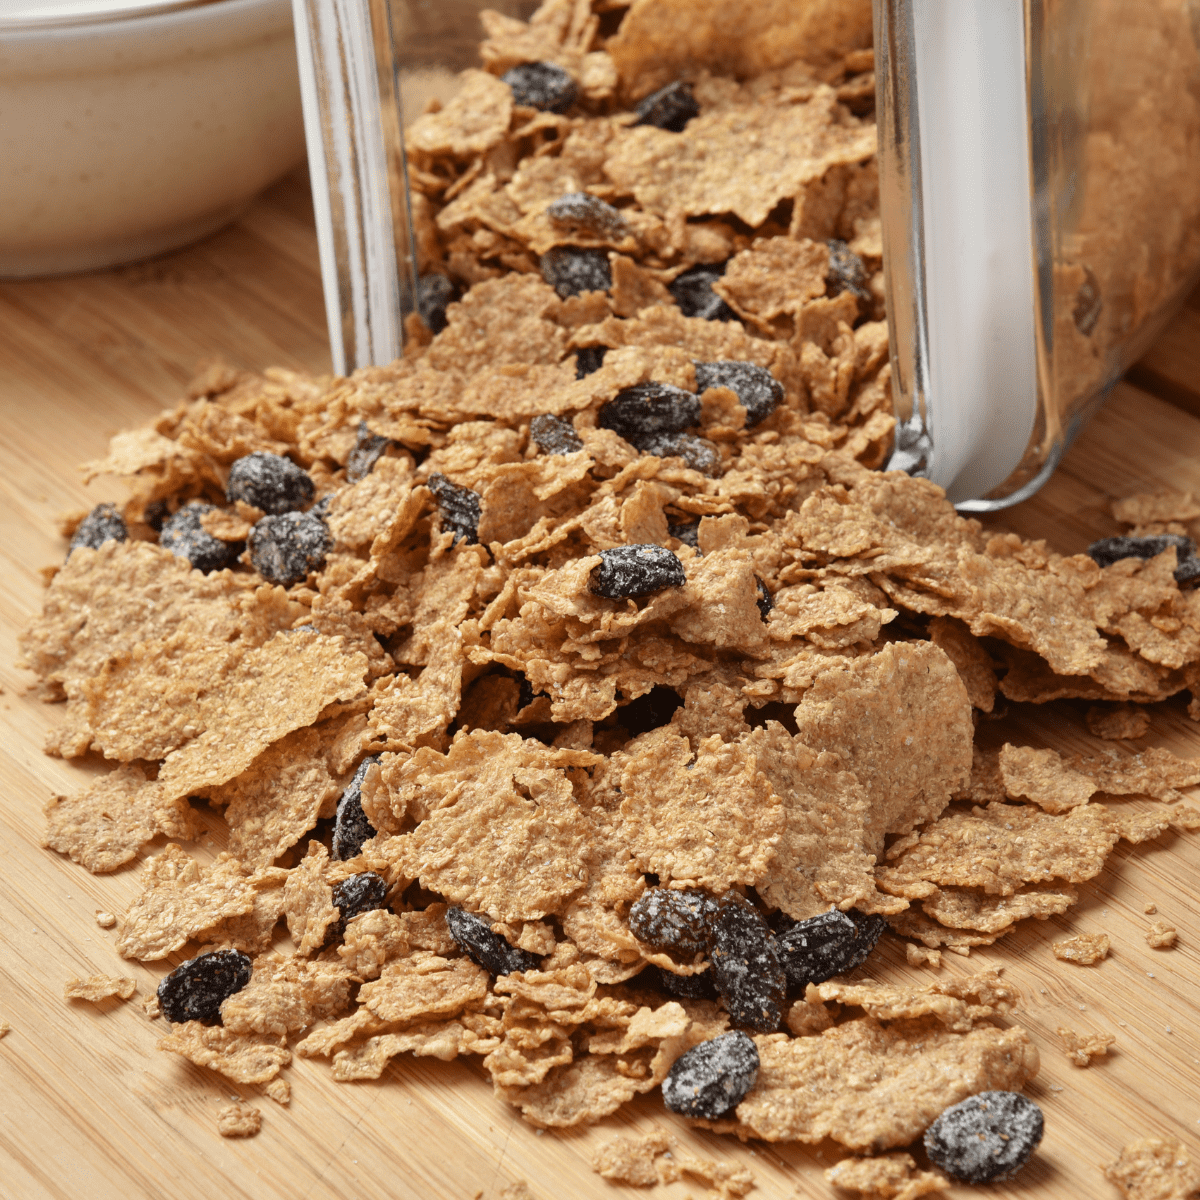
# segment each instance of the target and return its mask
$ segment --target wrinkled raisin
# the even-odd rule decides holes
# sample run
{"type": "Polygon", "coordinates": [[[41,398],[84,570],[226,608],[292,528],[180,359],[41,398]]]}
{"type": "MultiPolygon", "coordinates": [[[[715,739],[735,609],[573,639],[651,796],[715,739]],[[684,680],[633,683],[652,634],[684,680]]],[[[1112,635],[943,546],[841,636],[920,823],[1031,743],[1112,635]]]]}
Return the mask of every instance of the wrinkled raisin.
{"type": "Polygon", "coordinates": [[[519,65],[510,69],[501,76],[502,81],[509,86],[516,104],[544,111],[563,113],[574,103],[577,93],[576,85],[571,75],[559,66],[548,62],[533,62],[519,65]]]}
{"type": "Polygon", "coordinates": [[[377,832],[364,813],[361,801],[361,786],[368,769],[379,760],[379,755],[372,755],[365,758],[359,765],[337,804],[332,842],[332,858],[339,860],[347,860],[356,856],[365,842],[376,836],[377,832]]]}
{"type": "Polygon", "coordinates": [[[778,942],[790,986],[801,992],[809,983],[818,984],[851,969],[863,960],[857,957],[861,948],[859,927],[849,915],[835,909],[801,921],[794,921],[781,915],[775,919],[778,942]]]}
{"type": "Polygon", "coordinates": [[[774,607],[774,599],[764,581],[756,575],[755,579],[757,594],[756,603],[764,623],[768,621],[770,613],[774,607]]]}
{"type": "Polygon", "coordinates": [[[698,362],[694,363],[698,395],[709,388],[724,387],[733,391],[746,411],[746,427],[756,426],[769,416],[785,396],[785,390],[767,369],[752,363],[729,360],[712,362],[698,362]]]}
{"type": "Polygon", "coordinates": [[[987,1091],[975,1095],[943,1111],[927,1130],[924,1139],[925,1151],[935,1165],[956,1179],[975,1184],[1008,1180],[1024,1166],[1042,1139],[1044,1128],[1044,1117],[1039,1107],[1022,1094],[1008,1091],[987,1091]]]}
{"type": "Polygon", "coordinates": [[[1100,567],[1108,567],[1125,558],[1150,559],[1162,553],[1171,546],[1176,547],[1178,560],[1183,561],[1193,556],[1195,547],[1191,539],[1182,535],[1164,534],[1139,537],[1119,536],[1102,539],[1092,543],[1087,548],[1087,553],[1100,567]]]}
{"type": "Polygon", "coordinates": [[[695,1046],[675,1061],[662,1084],[664,1103],[669,1110],[688,1117],[714,1119],[723,1117],[738,1105],[754,1085],[759,1071],[759,1055],[754,1041],[744,1032],[732,1031],[695,1046]]]}
{"type": "Polygon", "coordinates": [[[193,568],[206,572],[216,571],[232,565],[240,552],[240,544],[221,541],[203,528],[201,518],[207,513],[216,511],[214,506],[200,501],[193,501],[180,509],[164,523],[160,537],[160,545],[176,556],[187,559],[193,568]]]}
{"type": "Polygon", "coordinates": [[[686,956],[706,951],[710,939],[709,923],[719,904],[714,896],[699,890],[679,890],[657,887],[645,892],[629,909],[629,928],[639,940],[657,949],[673,950],[686,956]]]}
{"type": "Polygon", "coordinates": [[[683,586],[687,581],[681,562],[669,549],[653,544],[622,546],[600,551],[602,562],[591,572],[590,589],[595,594],[609,599],[638,598],[666,588],[683,586]]]}
{"type": "Polygon", "coordinates": [[[419,277],[417,284],[417,309],[420,316],[432,333],[437,334],[443,331],[447,324],[446,311],[450,303],[458,299],[458,292],[452,281],[444,275],[437,273],[432,273],[419,277]]]}
{"type": "Polygon", "coordinates": [[[698,539],[699,519],[681,523],[668,523],[668,534],[694,549],[698,549],[698,539]]]}
{"type": "Polygon", "coordinates": [[[1200,558],[1190,557],[1180,562],[1174,573],[1175,582],[1181,587],[1195,582],[1200,576],[1200,558]]]}
{"type": "Polygon", "coordinates": [[[576,452],[583,448],[583,441],[570,423],[562,418],[548,414],[541,414],[533,418],[530,425],[530,436],[543,454],[564,455],[576,452]]]}
{"type": "Polygon", "coordinates": [[[711,959],[716,987],[734,1025],[760,1032],[772,1032],[778,1029],[782,1018],[782,1006],[786,997],[787,979],[779,946],[764,917],[747,901],[735,893],[728,893],[721,901],[711,923],[711,959]]]}
{"type": "Polygon", "coordinates": [[[683,314],[688,317],[725,321],[736,320],[736,315],[726,302],[712,290],[712,286],[725,272],[726,263],[697,265],[684,271],[669,284],[668,288],[683,314]]]}
{"type": "Polygon", "coordinates": [[[231,503],[239,500],[260,509],[267,514],[280,514],[301,509],[311,502],[315,491],[313,481],[305,471],[285,457],[273,453],[258,451],[236,460],[231,466],[226,486],[226,499],[231,503]]]}
{"type": "Polygon", "coordinates": [[[111,539],[122,543],[128,539],[128,531],[124,521],[112,503],[104,503],[94,507],[78,526],[70,542],[67,557],[77,548],[82,547],[97,549],[111,539]]]}
{"type": "Polygon", "coordinates": [[[346,476],[349,483],[357,482],[369,474],[378,460],[392,442],[387,437],[372,434],[364,420],[360,420],[356,433],[356,445],[349,455],[346,464],[346,476]]]}
{"type": "Polygon", "coordinates": [[[862,259],[851,250],[846,242],[832,238],[827,244],[830,254],[829,267],[826,278],[826,292],[831,297],[846,291],[851,293],[859,300],[870,304],[872,297],[866,286],[868,275],[862,259]]]}
{"type": "Polygon", "coordinates": [[[611,270],[606,250],[561,245],[551,249],[540,257],[540,267],[543,279],[555,289],[560,298],[565,299],[589,291],[607,292],[611,287],[611,270]]]}
{"type": "Polygon", "coordinates": [[[641,452],[661,457],[681,457],[688,468],[709,476],[715,475],[721,463],[720,453],[712,442],[690,433],[661,433],[639,439],[636,445],[641,452]]]}
{"type": "Polygon", "coordinates": [[[637,120],[634,125],[649,125],[676,133],[682,132],[688,122],[699,114],[699,106],[693,95],[691,85],[683,81],[677,81],[663,87],[644,98],[636,107],[637,120]]]}
{"type": "Polygon", "coordinates": [[[582,231],[598,238],[621,239],[629,233],[629,227],[620,210],[596,196],[585,192],[573,192],[562,195],[545,209],[545,214],[555,225],[568,229],[582,231]]]}
{"type": "Polygon", "coordinates": [[[603,363],[608,347],[604,346],[581,347],[576,354],[576,378],[581,379],[599,370],[603,363]]]}
{"type": "Polygon", "coordinates": [[[375,872],[367,871],[349,877],[334,886],[332,892],[332,904],[339,909],[339,918],[334,933],[336,937],[342,937],[349,921],[362,913],[385,908],[388,886],[385,880],[375,872]]]}
{"type": "Polygon", "coordinates": [[[491,930],[491,922],[485,917],[456,908],[449,908],[446,913],[446,922],[452,937],[461,950],[478,965],[497,977],[514,972],[536,970],[541,964],[537,956],[511,945],[502,937],[491,930]]]}
{"type": "Polygon", "coordinates": [[[162,1013],[169,1022],[178,1023],[194,1020],[207,1024],[221,1024],[220,1007],[224,1000],[243,989],[250,981],[252,973],[252,959],[237,949],[223,949],[202,954],[184,962],[162,979],[156,991],[162,1013]]]}
{"type": "Polygon", "coordinates": [[[623,389],[600,409],[596,422],[600,427],[609,429],[639,448],[642,440],[658,434],[681,432],[699,423],[701,412],[699,397],[694,394],[666,383],[646,382],[623,389]]]}
{"type": "Polygon", "coordinates": [[[249,544],[251,565],[269,582],[287,587],[303,581],[310,571],[320,571],[332,546],[332,540],[323,519],[315,513],[287,512],[262,518],[250,529],[249,544]]]}
{"type": "Polygon", "coordinates": [[[452,530],[455,544],[461,539],[470,545],[478,542],[478,524],[481,513],[480,498],[479,494],[467,488],[456,485],[441,473],[434,473],[427,481],[427,485],[434,496],[439,510],[442,530],[452,530]]]}
{"type": "Polygon", "coordinates": [[[1097,324],[1103,309],[1103,303],[1098,283],[1091,269],[1084,267],[1084,279],[1077,292],[1072,314],[1074,323],[1078,331],[1085,337],[1092,334],[1097,324]]]}
{"type": "Polygon", "coordinates": [[[646,983],[670,995],[685,999],[696,1000],[716,1000],[717,994],[713,983],[712,970],[707,970],[691,975],[682,975],[651,965],[646,971],[646,983]]]}

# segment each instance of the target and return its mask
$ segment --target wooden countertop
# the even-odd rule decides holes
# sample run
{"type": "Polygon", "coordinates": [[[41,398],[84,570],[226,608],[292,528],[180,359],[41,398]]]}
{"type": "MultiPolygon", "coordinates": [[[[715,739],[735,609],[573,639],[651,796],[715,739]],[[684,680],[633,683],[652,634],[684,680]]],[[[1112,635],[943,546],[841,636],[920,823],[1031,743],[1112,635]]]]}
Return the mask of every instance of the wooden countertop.
{"type": "MultiPolygon", "coordinates": [[[[337,1085],[323,1060],[295,1062],[290,1108],[155,1048],[162,1026],[147,1020],[137,1000],[98,1006],[62,1001],[68,976],[132,974],[146,996],[163,972],[120,960],[93,912],[122,911],[136,891],[136,870],[96,877],[40,845],[42,805],[52,792],[74,790],[99,761],[73,766],[39,752],[61,711],[23,696],[31,676],[14,668],[16,634],[42,605],[40,568],[63,557],[56,516],[121,494],[112,479],[82,487],[75,464],[102,456],[111,433],[140,423],[177,397],[199,361],[216,354],[239,366],[328,370],[329,363],[307,178],[299,171],[268,192],[235,225],[189,249],[154,261],[82,277],[0,284],[0,557],[0,1019],[13,1027],[0,1044],[0,1195],[9,1200],[278,1198],[492,1200],[521,1180],[536,1200],[628,1196],[590,1172],[590,1149],[614,1133],[667,1128],[699,1156],[737,1160],[753,1169],[762,1200],[833,1195],[820,1170],[840,1157],[836,1147],[742,1145],[684,1128],[650,1095],[589,1131],[539,1135],[496,1099],[477,1064],[402,1057],[377,1082],[337,1085]],[[215,1111],[238,1094],[263,1112],[262,1133],[242,1142],[217,1136],[215,1111]]],[[[985,1191],[956,1187],[949,1195],[1064,1200],[1118,1195],[1099,1172],[1132,1137],[1172,1134],[1200,1152],[1200,834],[1171,835],[1153,843],[1119,849],[1065,917],[1026,924],[994,947],[949,960],[941,976],[1001,964],[1026,997],[1018,1017],[1041,1049],[1043,1070],[1028,1090],[1046,1111],[1046,1140],[1018,1180],[985,1191]],[[1056,961],[1049,943],[1067,931],[1107,932],[1114,946],[1109,959],[1091,969],[1056,961]],[[1112,1056],[1083,1071],[1069,1064],[1054,1033],[1059,1025],[1118,1036],[1112,1056]],[[1176,925],[1180,944],[1165,952],[1149,949],[1144,935],[1152,919],[1176,925]]],[[[1117,528],[1105,508],[1107,499],[1162,485],[1200,492],[1200,291],[1086,430],[1044,492],[997,522],[1071,553],[1117,528]]],[[[1078,705],[1011,708],[1012,729],[1066,749],[1092,745],[1078,705]]],[[[1180,699],[1160,706],[1144,742],[1200,757],[1200,730],[1180,699]]],[[[877,978],[934,977],[906,967],[896,942],[885,939],[870,968],[877,978]]],[[[670,1199],[704,1194],[698,1184],[678,1183],[641,1194],[670,1199]]]]}

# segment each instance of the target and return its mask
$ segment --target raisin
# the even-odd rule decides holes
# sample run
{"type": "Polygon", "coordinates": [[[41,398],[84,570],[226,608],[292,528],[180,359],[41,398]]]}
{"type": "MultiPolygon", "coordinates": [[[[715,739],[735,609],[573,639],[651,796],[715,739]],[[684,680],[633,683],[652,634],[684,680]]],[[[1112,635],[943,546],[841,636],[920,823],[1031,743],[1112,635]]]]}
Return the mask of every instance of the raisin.
{"type": "Polygon", "coordinates": [[[756,575],[755,580],[757,592],[757,598],[756,603],[764,623],[768,621],[770,613],[775,606],[773,598],[764,581],[756,575]]]}
{"type": "Polygon", "coordinates": [[[332,547],[332,540],[323,519],[315,513],[288,512],[262,518],[251,529],[249,540],[250,560],[253,567],[269,582],[287,587],[303,581],[311,571],[318,571],[323,567],[326,556],[332,547]]]}
{"type": "Polygon", "coordinates": [[[70,541],[67,559],[76,548],[83,547],[97,549],[111,539],[122,543],[128,539],[128,531],[124,521],[112,503],[104,503],[96,506],[80,523],[70,541]]]}
{"type": "Polygon", "coordinates": [[[603,363],[608,347],[604,346],[581,347],[576,353],[576,378],[581,379],[599,370],[603,363]]]}
{"type": "Polygon", "coordinates": [[[600,427],[609,429],[639,448],[642,440],[658,434],[681,432],[699,423],[701,412],[700,399],[695,394],[666,383],[646,382],[623,389],[600,409],[596,422],[600,427]]]}
{"type": "Polygon", "coordinates": [[[668,534],[694,549],[698,549],[698,537],[699,519],[682,523],[668,523],[668,534]]]}
{"type": "Polygon", "coordinates": [[[728,893],[721,901],[711,923],[711,946],[712,968],[717,989],[734,1025],[762,1032],[774,1032],[780,1026],[787,985],[787,978],[779,946],[764,917],[747,901],[735,893],[728,893]]]}
{"type": "Polygon", "coordinates": [[[1072,314],[1074,323],[1078,331],[1085,337],[1093,333],[1103,309],[1103,303],[1098,283],[1092,271],[1084,267],[1084,279],[1078,290],[1072,314]]]}
{"type": "Polygon", "coordinates": [[[694,363],[697,385],[697,393],[702,394],[707,388],[724,387],[733,391],[746,411],[746,426],[751,427],[760,423],[772,414],[785,395],[785,390],[767,369],[752,363],[727,360],[712,362],[698,362],[694,363]]]}
{"type": "Polygon", "coordinates": [[[346,477],[350,483],[356,482],[367,476],[392,441],[386,437],[372,434],[364,420],[360,420],[356,433],[356,445],[349,455],[346,464],[346,477]]]}
{"type": "Polygon", "coordinates": [[[639,439],[636,445],[641,452],[662,457],[681,457],[688,468],[710,477],[716,474],[721,462],[720,453],[711,441],[689,433],[662,433],[639,439]]]}
{"type": "Polygon", "coordinates": [[[657,887],[645,892],[629,909],[629,928],[639,940],[657,949],[672,950],[684,955],[693,955],[707,950],[710,938],[709,923],[717,911],[718,903],[715,897],[701,890],[679,890],[657,887]]]}
{"type": "Polygon", "coordinates": [[[160,499],[151,502],[144,507],[142,518],[143,522],[156,532],[160,532],[164,524],[171,514],[166,499],[160,499]]]}
{"type": "Polygon", "coordinates": [[[315,489],[312,479],[304,470],[283,456],[259,450],[237,460],[231,466],[226,486],[226,499],[231,503],[239,500],[258,508],[267,514],[275,515],[300,510],[312,501],[315,489]]]}
{"type": "Polygon", "coordinates": [[[192,567],[207,573],[232,566],[241,550],[240,544],[224,542],[207,532],[201,524],[201,518],[207,513],[216,511],[215,506],[199,501],[193,501],[180,509],[164,523],[160,537],[160,545],[176,556],[187,559],[192,567]]]}
{"type": "Polygon", "coordinates": [[[452,281],[443,274],[432,273],[418,278],[417,287],[417,310],[423,321],[433,334],[439,334],[447,325],[446,311],[450,303],[458,299],[458,292],[452,281]]]}
{"type": "Polygon", "coordinates": [[[736,314],[712,289],[712,284],[724,274],[726,263],[694,266],[683,272],[667,286],[684,316],[723,321],[737,320],[736,314]]]}
{"type": "Polygon", "coordinates": [[[754,1041],[743,1031],[731,1031],[695,1046],[675,1061],[661,1085],[665,1106],[675,1113],[694,1118],[719,1119],[735,1108],[752,1088],[757,1078],[759,1067],[759,1055],[754,1041]]]}
{"type": "Polygon", "coordinates": [[[364,813],[361,801],[361,785],[369,767],[380,760],[377,754],[365,758],[359,765],[337,804],[332,842],[332,858],[339,860],[347,860],[356,856],[365,842],[376,836],[377,832],[364,813]]]}
{"type": "Polygon", "coordinates": [[[871,294],[866,286],[868,275],[862,259],[851,250],[845,241],[832,239],[827,242],[830,254],[829,268],[826,277],[826,293],[832,298],[845,290],[851,293],[859,300],[869,304],[872,299],[871,294]]]}
{"type": "Polygon", "coordinates": [[[859,928],[851,916],[835,909],[798,922],[782,916],[777,922],[777,937],[789,983],[792,988],[802,992],[809,983],[821,983],[858,965],[865,957],[857,957],[861,948],[859,928]]]}
{"type": "Polygon", "coordinates": [[[434,496],[439,510],[442,530],[453,530],[455,544],[461,539],[470,545],[478,542],[478,524],[481,514],[480,497],[478,493],[453,483],[443,474],[435,473],[427,481],[427,485],[434,496]]]}
{"type": "Polygon", "coordinates": [[[591,572],[590,589],[594,594],[610,599],[637,598],[666,588],[684,586],[687,577],[679,560],[669,549],[653,544],[637,544],[617,547],[600,551],[602,562],[591,572]]]}
{"type": "Polygon", "coordinates": [[[511,945],[502,937],[492,932],[490,920],[477,914],[469,913],[459,908],[449,908],[446,913],[446,922],[452,937],[461,950],[474,962],[495,976],[506,975],[513,972],[534,970],[539,967],[541,961],[537,956],[511,945]]]}
{"type": "Polygon", "coordinates": [[[658,988],[669,995],[691,1000],[717,1000],[717,994],[713,982],[711,969],[691,975],[682,975],[656,967],[651,967],[650,970],[657,972],[658,988]]]}
{"type": "Polygon", "coordinates": [[[1195,546],[1191,539],[1181,535],[1166,534],[1141,537],[1121,536],[1107,538],[1091,543],[1087,548],[1087,553],[1100,567],[1107,567],[1125,558],[1135,557],[1142,559],[1153,558],[1171,546],[1176,547],[1178,560],[1183,561],[1193,557],[1195,546]]]}
{"type": "Polygon", "coordinates": [[[356,916],[369,911],[385,908],[388,889],[387,882],[375,872],[367,871],[349,877],[333,887],[332,904],[339,909],[340,915],[333,935],[339,938],[344,935],[347,923],[356,916]]]}
{"type": "Polygon", "coordinates": [[[573,230],[577,230],[598,238],[623,239],[629,232],[629,227],[620,210],[596,196],[585,192],[573,192],[562,195],[545,209],[546,216],[556,225],[573,230]]]}
{"type": "Polygon", "coordinates": [[[1008,1180],[1024,1166],[1042,1139],[1044,1128],[1044,1116],[1038,1105],[1020,1093],[1005,1091],[986,1091],[973,1096],[943,1111],[927,1130],[924,1139],[925,1151],[935,1165],[956,1179],[975,1184],[1008,1180]]]}
{"type": "Polygon", "coordinates": [[[551,249],[540,257],[540,267],[543,279],[555,289],[560,298],[564,299],[589,291],[608,291],[612,284],[610,267],[607,252],[603,250],[560,245],[551,249]]]}
{"type": "Polygon", "coordinates": [[[583,448],[583,441],[570,423],[562,418],[548,414],[541,414],[533,418],[530,425],[530,436],[543,454],[564,455],[576,452],[583,448]]]}
{"type": "Polygon", "coordinates": [[[157,988],[157,995],[162,1013],[172,1024],[195,1020],[210,1025],[221,1024],[220,1007],[224,1000],[243,989],[251,981],[252,961],[247,955],[236,949],[224,949],[201,954],[184,962],[162,979],[157,988]]]}
{"type": "Polygon", "coordinates": [[[512,92],[514,103],[543,111],[563,113],[574,103],[577,93],[576,85],[571,75],[560,67],[548,62],[533,62],[519,65],[510,69],[501,76],[502,81],[507,84],[512,92]]]}
{"type": "Polygon", "coordinates": [[[688,122],[699,114],[699,106],[693,95],[691,85],[683,81],[676,81],[661,88],[644,98],[636,107],[637,120],[634,125],[650,125],[657,128],[677,133],[682,132],[688,122]]]}
{"type": "Polygon", "coordinates": [[[1200,576],[1200,559],[1194,557],[1184,558],[1174,573],[1175,582],[1181,587],[1195,582],[1200,576]]]}

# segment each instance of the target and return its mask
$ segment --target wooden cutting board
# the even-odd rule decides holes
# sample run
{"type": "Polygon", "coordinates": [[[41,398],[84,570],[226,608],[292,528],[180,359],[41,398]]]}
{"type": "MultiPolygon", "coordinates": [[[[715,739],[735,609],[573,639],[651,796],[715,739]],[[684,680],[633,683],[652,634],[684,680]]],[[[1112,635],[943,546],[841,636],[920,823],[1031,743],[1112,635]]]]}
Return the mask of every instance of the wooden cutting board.
{"type": "MultiPolygon", "coordinates": [[[[108,437],[176,400],[198,361],[215,354],[246,367],[329,368],[307,178],[297,173],[269,192],[236,225],[192,248],[152,262],[78,278],[0,285],[0,687],[0,1019],[13,1027],[0,1044],[0,1196],[7,1200],[278,1198],[492,1200],[521,1180],[536,1200],[626,1195],[590,1171],[590,1151],[616,1132],[668,1130],[693,1154],[747,1164],[764,1199],[832,1196],[820,1172],[843,1155],[836,1146],[751,1145],[690,1131],[649,1095],[599,1126],[576,1133],[536,1133],[494,1097],[478,1064],[403,1057],[377,1082],[337,1085],[323,1060],[297,1061],[288,1074],[295,1090],[290,1108],[155,1049],[163,1024],[147,1020],[137,1000],[98,1007],[61,999],[66,979],[96,973],[134,975],[146,996],[164,972],[119,959],[95,910],[122,911],[136,892],[136,869],[98,878],[39,845],[42,805],[51,793],[74,790],[99,761],[70,766],[39,751],[62,712],[23,695],[32,677],[14,667],[16,635],[42,603],[40,568],[63,558],[56,515],[121,495],[113,480],[81,487],[75,464],[103,455],[108,437]],[[263,1110],[263,1132],[246,1141],[224,1140],[215,1131],[216,1110],[236,1094],[263,1110]]],[[[940,978],[996,964],[1023,990],[1024,1007],[1016,1016],[1042,1051],[1043,1070],[1028,1090],[1046,1112],[1046,1140],[1019,1179],[986,1191],[955,1187],[949,1195],[1056,1200],[1117,1196],[1100,1171],[1132,1137],[1174,1134],[1200,1153],[1200,834],[1169,835],[1157,842],[1119,849],[1065,917],[1030,923],[967,960],[949,954],[940,978]],[[1086,1070],[1071,1066],[1058,1044],[1057,1026],[1117,1035],[1113,1055],[1086,1070]],[[1095,968],[1056,961],[1050,941],[1081,930],[1109,933],[1113,953],[1095,968]],[[1176,948],[1153,951],[1144,939],[1151,920],[1166,920],[1180,931],[1176,948]]],[[[1200,299],[1199,292],[1082,436],[1042,494],[994,522],[1072,553],[1118,528],[1105,507],[1110,498],[1160,486],[1200,491],[1200,299]]],[[[988,733],[1072,749],[1098,745],[1085,731],[1082,704],[1016,707],[988,733]]],[[[1182,700],[1159,707],[1145,744],[1200,757],[1200,726],[1189,720],[1182,700]]],[[[899,943],[886,938],[868,967],[875,978],[932,980],[935,973],[907,967],[899,943]]],[[[643,1194],[654,1197],[702,1196],[704,1186],[681,1182],[643,1194]]],[[[222,846],[216,820],[200,854],[222,846]]]]}

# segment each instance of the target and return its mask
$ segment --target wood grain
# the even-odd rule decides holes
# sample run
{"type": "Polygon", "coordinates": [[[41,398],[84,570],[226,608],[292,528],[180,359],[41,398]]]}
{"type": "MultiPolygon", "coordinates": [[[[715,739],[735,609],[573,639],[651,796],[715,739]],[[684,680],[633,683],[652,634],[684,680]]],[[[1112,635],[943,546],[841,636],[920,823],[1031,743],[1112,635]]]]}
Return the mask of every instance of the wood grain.
{"type": "MultiPolygon", "coordinates": [[[[32,677],[14,667],[16,633],[41,606],[41,566],[62,559],[57,515],[119,494],[110,480],[83,488],[74,465],[101,455],[112,431],[139,423],[176,398],[197,362],[216,353],[239,365],[329,368],[307,180],[297,174],[269,192],[234,226],[192,248],[154,262],[83,277],[0,285],[0,560],[0,1018],[13,1026],[0,1045],[0,1196],[14,1200],[132,1200],[140,1197],[335,1200],[493,1198],[520,1179],[537,1200],[625,1195],[590,1172],[591,1148],[616,1132],[669,1128],[694,1154],[742,1161],[754,1171],[763,1200],[831,1196],[820,1170],[842,1156],[836,1147],[752,1146],[687,1130],[648,1096],[591,1131],[538,1135],[495,1098],[477,1064],[403,1058],[377,1082],[336,1085],[322,1060],[295,1063],[290,1109],[154,1048],[161,1032],[135,1001],[94,1006],[61,1000],[69,975],[134,974],[146,996],[170,964],[153,969],[120,960],[93,913],[122,910],[135,893],[136,870],[96,878],[39,845],[42,804],[52,792],[72,790],[99,762],[68,766],[39,752],[60,711],[23,694],[32,677]],[[226,1141],[216,1134],[216,1111],[237,1094],[263,1110],[263,1131],[248,1141],[226,1141]]],[[[1099,1171],[1134,1136],[1171,1133],[1200,1149],[1200,834],[1120,849],[1065,917],[1032,923],[968,960],[949,956],[942,975],[1001,965],[1026,996],[1018,1017],[1042,1051],[1043,1071],[1029,1091],[1047,1111],[1046,1141],[1025,1174],[987,1194],[1032,1200],[1117,1196],[1099,1171]],[[1068,1064],[1054,1031],[1059,1025],[1118,1036],[1111,1058],[1082,1071],[1068,1064]],[[1114,941],[1111,957],[1085,969],[1054,960],[1049,942],[1077,931],[1105,931],[1114,941]],[[1181,933],[1177,948],[1156,952],[1144,940],[1151,920],[1170,921],[1181,933]]],[[[1200,420],[1179,406],[1190,395],[1200,416],[1200,298],[1195,297],[1145,358],[1135,378],[1161,394],[1122,383],[1038,498],[994,521],[1072,552],[1117,529],[1105,506],[1112,497],[1159,485],[1200,490],[1200,420]]],[[[985,733],[1066,748],[1093,746],[1079,705],[1015,706],[985,733]]],[[[1176,700],[1159,707],[1147,743],[1200,756],[1200,729],[1176,700]]],[[[876,978],[933,978],[906,966],[898,943],[885,941],[870,968],[876,978]]],[[[702,1187],[679,1182],[646,1195],[700,1196],[702,1187]]],[[[213,818],[201,855],[222,845],[221,822],[213,818]]],[[[983,1194],[956,1187],[954,1198],[983,1194]]]]}

